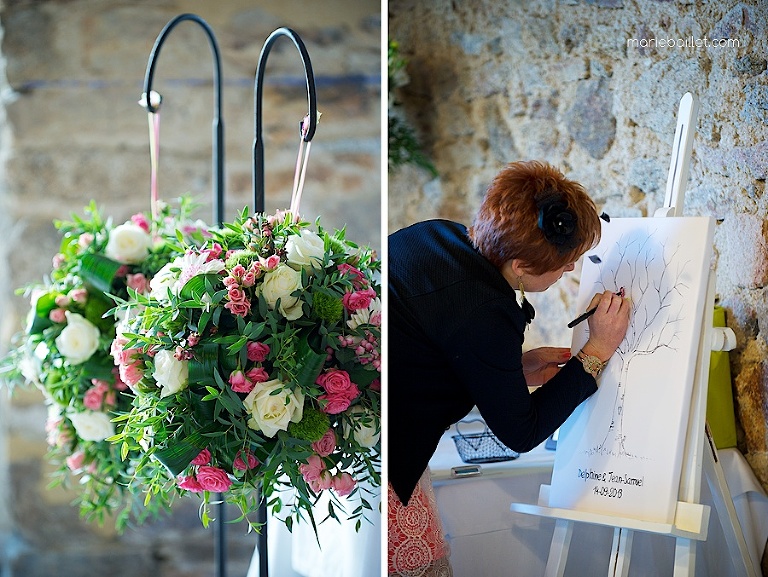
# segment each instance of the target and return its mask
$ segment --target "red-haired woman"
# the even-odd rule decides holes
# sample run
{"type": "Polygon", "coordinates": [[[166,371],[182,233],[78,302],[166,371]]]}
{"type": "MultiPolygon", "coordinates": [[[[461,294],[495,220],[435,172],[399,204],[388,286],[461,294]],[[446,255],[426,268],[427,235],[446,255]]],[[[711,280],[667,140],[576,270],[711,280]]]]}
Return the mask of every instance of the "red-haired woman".
{"type": "Polygon", "coordinates": [[[389,235],[388,366],[388,433],[389,511],[389,575],[447,576],[452,574],[429,479],[428,464],[444,431],[476,406],[487,424],[502,442],[517,452],[530,451],[553,433],[581,402],[596,391],[599,372],[618,347],[628,328],[630,307],[624,298],[609,292],[595,295],[590,306],[598,310],[589,320],[589,341],[573,359],[568,349],[547,347],[523,352],[524,330],[535,314],[524,293],[544,291],[574,267],[575,261],[600,240],[600,222],[594,204],[581,185],[565,178],[557,169],[543,162],[512,162],[493,179],[471,228],[446,220],[426,220],[389,235]],[[527,387],[539,386],[532,394],[527,387]]]}

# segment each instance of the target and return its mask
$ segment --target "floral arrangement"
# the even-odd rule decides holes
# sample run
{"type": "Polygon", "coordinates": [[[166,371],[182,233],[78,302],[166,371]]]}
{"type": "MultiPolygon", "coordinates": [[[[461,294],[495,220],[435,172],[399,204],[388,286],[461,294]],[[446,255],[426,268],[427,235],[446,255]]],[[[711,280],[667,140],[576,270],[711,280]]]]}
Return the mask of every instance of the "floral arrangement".
{"type": "Polygon", "coordinates": [[[185,226],[187,242],[202,241],[205,227],[188,219],[194,207],[189,199],[181,199],[177,210],[162,204],[154,220],[137,213],[129,221],[114,227],[110,220],[104,220],[93,202],[86,209],[86,218],[74,216],[72,221],[55,223],[63,238],[48,281],[22,290],[32,301],[25,330],[14,338],[14,347],[3,360],[1,367],[6,383],[32,382],[41,389],[49,406],[49,417],[46,425],[50,460],[57,466],[53,484],[68,484],[72,474],[79,476],[81,491],[77,499],[82,516],[102,522],[106,513],[120,512],[115,522],[120,530],[131,520],[141,521],[158,509],[143,508],[127,489],[138,453],[131,451],[122,458],[118,449],[105,439],[116,434],[113,418],[130,408],[131,398],[124,394],[128,386],[110,356],[117,321],[106,313],[115,305],[110,295],[128,296],[128,291],[139,293],[147,292],[153,275],[178,254],[176,228],[185,226]]]}
{"type": "Polygon", "coordinates": [[[208,525],[211,493],[222,493],[225,501],[236,504],[252,528],[255,524],[249,517],[263,498],[273,514],[289,526],[306,517],[316,526],[313,508],[322,492],[331,495],[327,518],[337,518],[340,510],[359,524],[371,506],[365,496],[380,484],[380,339],[381,309],[379,280],[380,264],[371,250],[347,241],[343,230],[331,233],[288,212],[250,216],[245,210],[235,222],[211,231],[203,246],[192,246],[160,270],[150,282],[150,294],[133,293],[116,308],[126,315],[112,350],[122,376],[135,393],[131,410],[117,420],[121,429],[113,438],[125,456],[141,450],[134,474],[149,498],[164,499],[170,492],[195,493],[202,495],[201,520],[208,525]]]}

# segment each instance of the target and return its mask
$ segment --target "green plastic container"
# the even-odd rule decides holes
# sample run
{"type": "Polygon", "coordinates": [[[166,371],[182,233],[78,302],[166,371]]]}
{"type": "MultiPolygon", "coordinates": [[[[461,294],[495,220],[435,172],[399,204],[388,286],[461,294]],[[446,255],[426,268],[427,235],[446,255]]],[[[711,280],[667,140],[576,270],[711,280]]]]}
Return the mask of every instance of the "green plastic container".
{"type": "MultiPolygon", "coordinates": [[[[707,401],[707,421],[717,449],[733,447],[737,444],[734,408],[729,359],[729,353],[725,351],[713,351],[711,355],[707,401]]],[[[726,327],[725,310],[717,305],[714,309],[713,326],[718,327],[726,327]]]]}

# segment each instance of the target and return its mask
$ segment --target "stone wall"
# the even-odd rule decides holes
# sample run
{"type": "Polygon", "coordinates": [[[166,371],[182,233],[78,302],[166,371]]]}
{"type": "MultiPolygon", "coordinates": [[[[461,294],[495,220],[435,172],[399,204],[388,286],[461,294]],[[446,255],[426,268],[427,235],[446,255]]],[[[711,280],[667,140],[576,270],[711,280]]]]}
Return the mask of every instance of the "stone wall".
{"type": "MultiPolygon", "coordinates": [[[[600,207],[613,216],[650,216],[663,202],[679,100],[687,90],[699,97],[700,105],[684,214],[714,216],[718,223],[715,237],[717,290],[739,344],[731,354],[734,390],[741,431],[739,445],[764,486],[768,489],[768,326],[768,226],[765,181],[768,170],[768,76],[767,65],[768,5],[762,1],[536,0],[530,2],[390,0],[390,37],[399,41],[411,82],[396,93],[439,173],[439,179],[409,167],[389,176],[389,227],[392,231],[418,220],[439,216],[469,223],[493,175],[508,161],[539,158],[555,164],[568,176],[584,184],[600,207]],[[667,48],[667,38],[683,46],[667,48]],[[722,39],[724,46],[704,45],[722,39]]],[[[528,343],[569,346],[570,334],[559,329],[571,317],[578,284],[578,270],[547,292],[534,296],[536,307],[547,312],[538,315],[528,343]]]]}
{"type": "MultiPolygon", "coordinates": [[[[286,1],[114,0],[4,0],[0,14],[2,37],[0,128],[0,228],[4,237],[0,252],[0,354],[5,350],[11,335],[19,329],[29,304],[12,290],[45,276],[60,241],[51,221],[77,213],[94,198],[106,214],[121,222],[149,205],[149,165],[147,115],[138,105],[149,53],[160,30],[172,17],[185,12],[197,13],[209,23],[217,37],[223,61],[227,220],[252,202],[253,79],[259,53],[268,34],[281,25],[295,29],[307,45],[315,72],[321,121],[314,139],[302,207],[305,216],[322,214],[325,226],[348,226],[348,239],[380,247],[380,51],[381,25],[380,2],[367,0],[286,1]]],[[[212,532],[199,526],[196,499],[181,504],[169,518],[117,537],[108,520],[103,528],[79,521],[72,491],[46,489],[50,467],[45,460],[45,408],[38,392],[18,390],[11,401],[0,392],[0,573],[4,577],[66,575],[196,576],[212,574],[212,532]]],[[[167,201],[189,192],[204,204],[199,216],[211,220],[211,130],[213,103],[211,51],[202,29],[185,21],[174,30],[162,48],[153,87],[165,97],[161,112],[160,195],[167,201]]],[[[280,39],[270,54],[264,99],[267,211],[288,206],[298,142],[298,125],[307,110],[305,82],[299,54],[288,39],[280,39]]],[[[241,523],[229,529],[230,575],[245,575],[255,541],[241,523]]]]}

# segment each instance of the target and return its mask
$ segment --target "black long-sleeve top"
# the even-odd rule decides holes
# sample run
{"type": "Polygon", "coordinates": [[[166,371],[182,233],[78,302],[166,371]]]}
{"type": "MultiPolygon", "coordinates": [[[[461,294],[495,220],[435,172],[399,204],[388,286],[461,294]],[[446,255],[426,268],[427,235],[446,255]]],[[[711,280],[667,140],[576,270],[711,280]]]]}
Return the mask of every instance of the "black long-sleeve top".
{"type": "Polygon", "coordinates": [[[529,394],[522,367],[522,348],[526,323],[514,291],[499,271],[473,247],[463,224],[431,219],[390,234],[388,258],[389,291],[388,310],[388,463],[389,479],[401,502],[407,503],[446,429],[462,418],[476,405],[490,429],[506,445],[518,452],[528,452],[552,434],[581,402],[596,391],[596,381],[574,357],[548,382],[529,394]]]}

